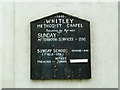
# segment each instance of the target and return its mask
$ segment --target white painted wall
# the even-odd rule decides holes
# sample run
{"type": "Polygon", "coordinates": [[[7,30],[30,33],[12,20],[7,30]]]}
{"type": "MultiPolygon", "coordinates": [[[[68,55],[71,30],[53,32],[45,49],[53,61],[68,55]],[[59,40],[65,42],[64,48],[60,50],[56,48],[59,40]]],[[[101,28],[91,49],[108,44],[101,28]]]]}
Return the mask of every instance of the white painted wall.
{"type": "MultiPolygon", "coordinates": [[[[2,32],[1,34],[2,30],[2,25],[1,27],[2,23],[2,9],[0,9],[0,38],[2,38],[2,32]]],[[[2,63],[0,63],[0,73],[1,71],[0,76],[0,90],[2,87],[2,63]]],[[[3,56],[2,52],[0,52],[0,62],[2,62],[3,56]]],[[[0,40],[0,51],[2,51],[2,40],[0,40]]],[[[0,4],[0,8],[2,8],[1,2],[0,4]]]]}
{"type": "Polygon", "coordinates": [[[117,2],[115,3],[96,2],[90,3],[76,2],[69,3],[65,2],[43,3],[35,3],[31,2],[33,3],[3,3],[2,6],[3,13],[2,17],[4,18],[3,21],[3,30],[1,31],[3,34],[3,44],[1,50],[2,48],[3,54],[2,52],[3,60],[2,66],[3,68],[3,87],[27,88],[50,88],[48,87],[57,88],[75,88],[73,87],[80,88],[117,88],[118,86],[118,17],[117,2]],[[89,20],[91,23],[91,37],[92,57],[91,56],[92,63],[91,61],[92,67],[92,79],[88,80],[43,80],[30,80],[29,75],[30,69],[30,21],[38,19],[55,13],[61,11],[81,18],[89,20]]]}
{"type": "Polygon", "coordinates": [[[2,9],[1,7],[2,16],[0,20],[2,19],[2,23],[1,25],[2,27],[0,31],[1,31],[1,39],[2,37],[1,42],[2,42],[1,45],[1,49],[0,51],[3,51],[1,52],[2,62],[2,87],[6,87],[11,88],[9,87],[14,87],[14,66],[15,56],[14,54],[15,50],[14,45],[15,47],[14,42],[14,22],[15,24],[14,19],[14,3],[1,3],[1,5],[2,9]]]}

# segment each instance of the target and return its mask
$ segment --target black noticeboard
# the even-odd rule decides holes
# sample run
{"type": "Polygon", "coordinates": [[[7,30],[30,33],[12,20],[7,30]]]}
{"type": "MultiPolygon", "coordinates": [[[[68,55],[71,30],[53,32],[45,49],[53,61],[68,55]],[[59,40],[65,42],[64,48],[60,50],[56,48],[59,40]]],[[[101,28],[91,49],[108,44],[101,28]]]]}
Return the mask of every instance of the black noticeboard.
{"type": "Polygon", "coordinates": [[[33,79],[78,79],[87,79],[91,78],[91,58],[90,51],[91,53],[90,44],[90,22],[86,20],[63,13],[60,12],[37,20],[33,21],[30,23],[31,29],[31,69],[30,78],[33,79]]]}

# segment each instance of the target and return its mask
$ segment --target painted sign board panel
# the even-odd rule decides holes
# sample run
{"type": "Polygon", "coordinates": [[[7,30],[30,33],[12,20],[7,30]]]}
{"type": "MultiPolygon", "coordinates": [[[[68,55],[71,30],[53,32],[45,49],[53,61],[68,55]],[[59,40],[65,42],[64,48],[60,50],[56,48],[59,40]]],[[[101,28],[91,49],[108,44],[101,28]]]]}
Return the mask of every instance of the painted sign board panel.
{"type": "Polygon", "coordinates": [[[33,79],[43,79],[41,80],[48,79],[87,79],[91,78],[91,57],[90,43],[90,22],[86,20],[60,12],[37,20],[30,22],[31,28],[31,73],[30,78],[33,79]]]}

